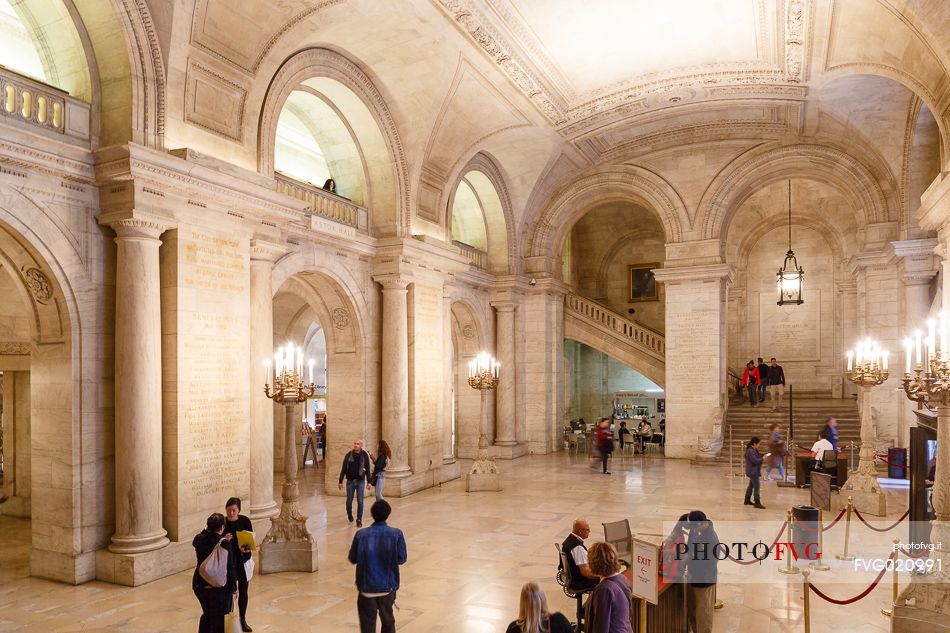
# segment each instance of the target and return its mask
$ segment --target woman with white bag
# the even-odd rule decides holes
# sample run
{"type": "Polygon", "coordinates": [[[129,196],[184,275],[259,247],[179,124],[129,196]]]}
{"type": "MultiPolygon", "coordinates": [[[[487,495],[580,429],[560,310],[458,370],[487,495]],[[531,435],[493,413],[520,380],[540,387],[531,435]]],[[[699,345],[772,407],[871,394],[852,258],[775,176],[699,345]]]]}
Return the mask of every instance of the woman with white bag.
{"type": "Polygon", "coordinates": [[[202,615],[199,622],[198,633],[225,633],[225,615],[231,611],[233,598],[237,593],[237,577],[234,560],[229,551],[229,542],[233,536],[224,534],[225,518],[221,513],[214,513],[207,518],[207,528],[193,538],[197,562],[192,582],[193,590],[202,608],[202,615]]]}

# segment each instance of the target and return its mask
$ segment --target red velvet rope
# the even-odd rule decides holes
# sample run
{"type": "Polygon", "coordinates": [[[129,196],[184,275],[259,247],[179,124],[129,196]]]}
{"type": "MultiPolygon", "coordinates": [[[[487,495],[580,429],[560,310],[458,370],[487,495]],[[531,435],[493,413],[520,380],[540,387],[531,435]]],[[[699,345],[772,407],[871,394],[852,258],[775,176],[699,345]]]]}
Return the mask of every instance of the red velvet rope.
{"type": "Polygon", "coordinates": [[[847,510],[843,507],[833,521],[826,527],[824,527],[822,531],[825,532],[829,530],[840,521],[840,520],[844,515],[847,510]]]}
{"type": "Polygon", "coordinates": [[[909,467],[906,465],[896,464],[889,461],[882,455],[876,455],[876,458],[880,460],[889,466],[897,467],[905,470],[909,467]]]}
{"type": "MultiPolygon", "coordinates": [[[[830,597],[817,588],[814,584],[809,583],[809,589],[826,601],[838,605],[847,605],[855,602],[867,596],[882,579],[888,568],[885,564],[881,570],[877,577],[872,582],[862,593],[850,599],[844,600],[835,599],[830,597]]],[[[892,561],[896,558],[897,553],[895,550],[888,559],[892,561]]]]}
{"type": "MultiPolygon", "coordinates": [[[[741,565],[749,565],[763,562],[755,558],[751,559],[753,560],[745,561],[739,560],[735,558],[729,553],[727,556],[729,560],[741,565]]],[[[769,548],[770,552],[781,537],[789,522],[785,521],[780,528],[775,538],[769,548]]]]}
{"type": "Polygon", "coordinates": [[[861,514],[857,508],[854,508],[854,512],[861,521],[870,529],[876,532],[880,532],[881,533],[890,531],[892,529],[902,522],[903,520],[909,516],[909,509],[893,524],[885,528],[877,528],[868,523],[861,514]]]}
{"type": "Polygon", "coordinates": [[[912,559],[919,559],[929,555],[931,553],[929,549],[925,549],[916,554],[907,550],[903,547],[899,548],[900,553],[912,559]]]}

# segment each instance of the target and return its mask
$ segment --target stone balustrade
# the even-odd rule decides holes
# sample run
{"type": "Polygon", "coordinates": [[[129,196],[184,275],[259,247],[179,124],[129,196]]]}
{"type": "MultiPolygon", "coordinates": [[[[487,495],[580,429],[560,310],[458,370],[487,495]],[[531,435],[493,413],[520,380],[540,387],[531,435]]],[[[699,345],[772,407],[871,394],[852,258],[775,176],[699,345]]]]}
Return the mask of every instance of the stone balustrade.
{"type": "Polygon", "coordinates": [[[588,320],[596,323],[627,339],[634,344],[646,349],[659,356],[665,356],[665,336],[639,325],[632,321],[623,317],[603,306],[595,302],[575,294],[567,294],[565,301],[565,309],[588,320]]]}
{"type": "Polygon", "coordinates": [[[362,232],[366,232],[368,224],[368,210],[342,197],[316,186],[307,184],[278,173],[275,177],[278,192],[292,197],[307,203],[309,211],[317,216],[352,227],[362,232]]]}
{"type": "Polygon", "coordinates": [[[470,263],[478,268],[486,269],[487,257],[487,253],[481,250],[466,244],[453,240],[452,243],[461,255],[469,259],[470,263]]]}
{"type": "Polygon", "coordinates": [[[0,67],[0,116],[53,133],[60,134],[82,141],[90,141],[90,106],[83,101],[70,97],[68,93],[53,87],[0,67]]]}

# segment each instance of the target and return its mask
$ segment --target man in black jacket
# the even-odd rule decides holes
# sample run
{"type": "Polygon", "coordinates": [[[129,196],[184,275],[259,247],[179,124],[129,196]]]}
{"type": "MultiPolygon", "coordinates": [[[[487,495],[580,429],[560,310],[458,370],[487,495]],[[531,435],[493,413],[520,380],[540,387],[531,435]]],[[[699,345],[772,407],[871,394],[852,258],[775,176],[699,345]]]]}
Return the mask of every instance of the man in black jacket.
{"type": "Polygon", "coordinates": [[[370,468],[370,460],[368,454],[363,449],[363,439],[355,439],[353,449],[346,454],[342,461],[338,485],[338,489],[342,490],[344,478],[346,481],[346,509],[349,522],[353,522],[352,504],[355,493],[357,499],[357,527],[362,527],[362,520],[364,505],[364,492],[368,487],[366,481],[370,468]]]}
{"type": "Polygon", "coordinates": [[[770,411],[776,411],[781,408],[782,400],[784,394],[785,380],[784,371],[781,365],[778,365],[776,358],[772,357],[766,374],[767,378],[763,380],[767,387],[771,405],[770,411]]]}
{"type": "Polygon", "coordinates": [[[694,510],[689,513],[687,518],[689,529],[689,556],[687,564],[687,626],[694,633],[712,633],[714,607],[716,600],[716,585],[718,578],[718,564],[717,551],[721,544],[712,523],[702,511],[694,510]]]}
{"type": "Polygon", "coordinates": [[[769,369],[769,365],[765,364],[764,359],[760,356],[757,360],[757,366],[759,373],[760,381],[758,389],[758,395],[757,402],[761,403],[765,401],[766,394],[766,390],[768,383],[769,369]]]}

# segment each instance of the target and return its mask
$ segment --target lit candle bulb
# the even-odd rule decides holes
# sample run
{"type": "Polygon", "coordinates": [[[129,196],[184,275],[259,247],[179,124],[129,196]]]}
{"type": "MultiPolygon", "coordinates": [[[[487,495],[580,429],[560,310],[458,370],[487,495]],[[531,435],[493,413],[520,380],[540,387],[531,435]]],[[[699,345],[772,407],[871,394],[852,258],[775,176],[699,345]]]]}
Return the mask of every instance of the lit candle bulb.
{"type": "Polygon", "coordinates": [[[264,364],[265,372],[265,382],[267,385],[271,383],[270,369],[271,365],[269,360],[265,360],[264,364]]]}
{"type": "Polygon", "coordinates": [[[849,350],[847,354],[847,370],[851,372],[853,368],[854,352],[849,350]]]}
{"type": "Polygon", "coordinates": [[[916,358],[916,366],[922,366],[922,334],[920,330],[916,330],[914,334],[915,338],[916,358]]]}

